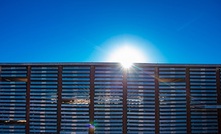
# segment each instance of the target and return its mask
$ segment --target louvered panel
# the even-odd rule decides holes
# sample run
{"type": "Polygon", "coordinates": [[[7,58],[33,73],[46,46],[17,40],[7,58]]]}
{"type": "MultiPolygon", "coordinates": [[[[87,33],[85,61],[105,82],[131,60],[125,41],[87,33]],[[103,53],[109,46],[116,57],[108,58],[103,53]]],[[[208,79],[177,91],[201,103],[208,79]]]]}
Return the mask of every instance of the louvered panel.
{"type": "MultiPolygon", "coordinates": [[[[220,74],[220,89],[219,90],[220,90],[220,97],[221,97],[221,68],[219,69],[219,74],[220,74]]],[[[220,98],[221,99],[221,98],[220,98]]]]}
{"type": "Polygon", "coordinates": [[[30,133],[56,133],[57,131],[57,86],[58,68],[56,67],[32,67],[31,70],[31,82],[30,103],[30,133]]]}
{"type": "Polygon", "coordinates": [[[191,98],[191,125],[192,133],[218,133],[217,118],[218,118],[216,109],[207,109],[203,108],[204,106],[211,105],[217,105],[216,83],[216,69],[214,68],[191,68],[190,71],[190,78],[191,98]]]}
{"type": "Polygon", "coordinates": [[[5,81],[0,81],[0,133],[6,133],[4,134],[12,133],[21,134],[25,133],[26,111],[26,82],[19,82],[13,81],[9,78],[13,78],[15,79],[19,77],[21,77],[25,78],[27,74],[26,67],[2,67],[0,72],[0,76],[3,78],[8,78],[3,80],[5,81]]]}
{"type": "Polygon", "coordinates": [[[130,134],[138,133],[151,134],[155,132],[155,86],[154,79],[155,81],[154,74],[154,68],[143,68],[133,67],[135,68],[130,68],[130,70],[128,70],[127,81],[127,133],[130,134]]]}
{"type": "Polygon", "coordinates": [[[115,133],[117,134],[122,133],[122,112],[123,108],[122,101],[123,90],[122,79],[122,72],[121,68],[111,67],[96,67],[95,70],[95,86],[94,107],[94,112],[95,110],[94,117],[94,123],[96,128],[95,131],[96,134],[101,133],[99,134],[108,133],[115,133]]]}
{"type": "Polygon", "coordinates": [[[89,115],[90,94],[90,77],[89,79],[90,73],[90,67],[88,67],[68,66],[70,67],[63,67],[62,78],[62,101],[61,112],[62,116],[61,123],[61,133],[69,133],[69,134],[74,132],[77,133],[88,133],[89,115]]]}
{"type": "Polygon", "coordinates": [[[185,78],[185,68],[159,68],[159,98],[160,118],[160,125],[159,123],[160,129],[160,133],[163,134],[174,133],[181,134],[185,134],[186,132],[186,84],[184,80],[185,78]]]}
{"type": "Polygon", "coordinates": [[[1,70],[1,77],[26,77],[27,73],[26,67],[25,66],[15,67],[11,66],[13,67],[2,67],[1,70]]]}
{"type": "Polygon", "coordinates": [[[66,64],[22,64],[18,65],[12,64],[0,64],[0,133],[6,134],[43,133],[57,133],[68,134],[72,133],[81,134],[87,134],[90,124],[95,124],[95,134],[112,133],[118,134],[126,132],[129,134],[146,134],[159,133],[163,134],[174,133],[183,134],[188,133],[199,134],[203,133],[212,134],[217,134],[220,114],[218,110],[220,107],[220,101],[217,95],[221,89],[217,89],[220,85],[217,77],[219,72],[221,80],[221,72],[217,70],[221,65],[182,65],[157,65],[139,64],[126,70],[116,64],[73,64],[70,63],[66,64]],[[31,69],[30,75],[27,69],[31,69]],[[159,94],[159,102],[154,100],[158,99],[159,94]],[[30,105],[28,101],[30,96],[30,105]],[[26,117],[29,122],[26,123],[26,117]],[[29,82],[29,75],[31,78],[29,82]]]}

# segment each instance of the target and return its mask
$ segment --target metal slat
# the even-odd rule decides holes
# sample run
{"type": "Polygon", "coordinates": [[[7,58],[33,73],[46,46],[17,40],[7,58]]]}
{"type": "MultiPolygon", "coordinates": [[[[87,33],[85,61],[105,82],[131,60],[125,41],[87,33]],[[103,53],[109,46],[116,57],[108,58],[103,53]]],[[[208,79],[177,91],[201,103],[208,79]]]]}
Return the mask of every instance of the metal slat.
{"type": "Polygon", "coordinates": [[[58,103],[57,105],[58,93],[58,82],[53,82],[53,85],[50,80],[58,80],[58,68],[57,66],[45,67],[47,66],[43,66],[41,67],[32,67],[31,70],[31,81],[30,102],[30,133],[57,133],[57,126],[58,128],[57,119],[57,115],[58,117],[57,110],[58,103]],[[32,81],[33,79],[37,81],[33,82],[32,81]]]}
{"type": "Polygon", "coordinates": [[[185,88],[186,90],[185,75],[185,68],[164,68],[160,67],[159,70],[159,76],[161,79],[159,79],[159,107],[160,115],[159,128],[160,133],[181,133],[185,134],[186,132],[186,95],[185,88]],[[163,77],[166,80],[161,80],[163,77]],[[168,91],[173,90],[173,93],[168,91]],[[163,73],[161,72],[163,69],[163,73]]]}
{"type": "Polygon", "coordinates": [[[150,134],[155,133],[155,117],[154,119],[155,113],[155,83],[154,72],[154,68],[148,68],[142,67],[138,68],[134,67],[127,70],[128,71],[127,78],[127,128],[127,132],[128,134],[141,133],[150,134]]]}
{"type": "Polygon", "coordinates": [[[72,132],[79,133],[88,133],[88,126],[90,122],[89,114],[90,94],[90,66],[83,66],[85,67],[77,66],[63,66],[62,75],[62,94],[61,115],[61,134],[72,133],[72,132]],[[81,77],[83,73],[84,76],[85,74],[85,77],[81,77]],[[75,75],[75,77],[70,77],[68,76],[72,76],[75,75]]]}
{"type": "Polygon", "coordinates": [[[129,133],[127,134],[142,133],[148,134],[157,133],[221,133],[221,128],[220,122],[221,113],[219,108],[221,104],[220,83],[220,69],[221,65],[202,65],[148,64],[135,64],[135,66],[127,70],[127,76],[124,75],[122,67],[116,63],[60,63],[50,64],[0,64],[0,129],[1,133],[13,133],[17,134],[30,133],[88,133],[88,127],[93,123],[95,128],[95,133],[129,133]],[[97,67],[94,70],[91,66],[97,67]]]}
{"type": "Polygon", "coordinates": [[[94,121],[96,129],[95,128],[95,133],[123,133],[123,122],[122,118],[123,110],[123,84],[116,86],[115,84],[119,83],[115,81],[119,80],[122,84],[123,78],[122,79],[123,73],[121,69],[122,68],[110,67],[106,66],[100,67],[101,66],[97,67],[96,65],[95,72],[95,76],[94,87],[95,91],[94,100],[94,121]],[[101,79],[102,79],[104,80],[102,85],[96,81],[101,79]],[[111,72],[116,71],[116,74],[111,72]]]}
{"type": "Polygon", "coordinates": [[[216,69],[214,68],[190,68],[190,83],[191,107],[191,133],[206,133],[204,132],[211,133],[218,133],[218,122],[217,120],[218,116],[216,112],[214,112],[218,110],[214,109],[210,109],[210,110],[199,106],[213,105],[217,105],[216,80],[216,69]],[[196,81],[192,81],[191,77],[192,78],[198,79],[202,80],[197,82],[196,81]],[[209,84],[208,80],[210,80],[209,84]]]}
{"type": "Polygon", "coordinates": [[[0,129],[1,133],[13,133],[20,134],[25,133],[26,129],[25,130],[26,122],[26,86],[27,86],[25,81],[19,81],[15,80],[21,77],[27,78],[26,77],[27,74],[26,67],[20,67],[22,66],[17,67],[13,66],[9,67],[2,66],[1,68],[0,66],[0,77],[3,78],[0,82],[0,129]],[[14,78],[10,80],[6,79],[3,79],[7,77],[8,79],[8,77],[12,78],[13,77],[14,78]]]}

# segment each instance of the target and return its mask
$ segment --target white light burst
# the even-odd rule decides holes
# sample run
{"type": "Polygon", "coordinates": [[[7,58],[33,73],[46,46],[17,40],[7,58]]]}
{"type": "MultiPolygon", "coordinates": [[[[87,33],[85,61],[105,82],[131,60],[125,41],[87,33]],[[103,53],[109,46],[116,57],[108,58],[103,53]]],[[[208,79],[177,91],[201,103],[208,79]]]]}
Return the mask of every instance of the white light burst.
{"type": "Polygon", "coordinates": [[[117,49],[116,51],[111,54],[110,61],[122,63],[120,64],[125,68],[130,68],[133,64],[134,63],[141,63],[146,61],[145,57],[142,54],[142,52],[135,48],[131,46],[127,45],[117,49]]]}

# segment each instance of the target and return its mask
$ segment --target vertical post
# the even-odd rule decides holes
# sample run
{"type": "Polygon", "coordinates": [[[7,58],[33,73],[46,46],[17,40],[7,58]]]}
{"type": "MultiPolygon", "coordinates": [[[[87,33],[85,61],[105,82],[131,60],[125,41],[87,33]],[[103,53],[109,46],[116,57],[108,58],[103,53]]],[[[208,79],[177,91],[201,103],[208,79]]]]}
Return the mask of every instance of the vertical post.
{"type": "Polygon", "coordinates": [[[0,81],[2,81],[1,74],[1,69],[2,71],[1,67],[2,68],[0,65],[0,81]]]}
{"type": "Polygon", "coordinates": [[[185,133],[190,134],[191,134],[191,113],[190,104],[191,100],[190,85],[190,70],[188,66],[186,69],[186,75],[185,79],[186,83],[186,113],[187,111],[186,116],[186,120],[187,132],[185,133]]]}
{"type": "Polygon", "coordinates": [[[155,78],[154,76],[155,80],[155,134],[159,134],[159,67],[155,67],[155,78]]]}
{"type": "MultiPolygon", "coordinates": [[[[216,71],[216,82],[217,96],[217,105],[221,105],[221,93],[220,89],[221,91],[220,84],[220,68],[217,68],[216,71]]],[[[218,133],[221,133],[221,109],[217,109],[218,117],[218,133]]]]}
{"type": "Polygon", "coordinates": [[[30,122],[29,124],[30,120],[30,82],[31,70],[31,66],[27,66],[26,69],[27,69],[27,73],[26,78],[27,76],[26,89],[26,127],[25,125],[26,129],[26,134],[28,134],[30,129],[30,122]]]}
{"type": "Polygon", "coordinates": [[[58,67],[58,77],[57,81],[58,85],[57,92],[57,134],[60,134],[61,128],[61,109],[62,95],[62,67],[60,64],[58,67]]]}
{"type": "MultiPolygon", "coordinates": [[[[95,72],[95,66],[92,65],[90,68],[90,100],[89,111],[90,125],[94,125],[94,93],[95,95],[94,90],[94,86],[95,72]]],[[[90,127],[89,125],[89,128],[88,133],[90,134],[94,134],[94,127],[90,127]]]]}
{"type": "Polygon", "coordinates": [[[127,134],[127,69],[124,69],[123,72],[123,119],[122,117],[123,121],[123,134],[127,134]]]}

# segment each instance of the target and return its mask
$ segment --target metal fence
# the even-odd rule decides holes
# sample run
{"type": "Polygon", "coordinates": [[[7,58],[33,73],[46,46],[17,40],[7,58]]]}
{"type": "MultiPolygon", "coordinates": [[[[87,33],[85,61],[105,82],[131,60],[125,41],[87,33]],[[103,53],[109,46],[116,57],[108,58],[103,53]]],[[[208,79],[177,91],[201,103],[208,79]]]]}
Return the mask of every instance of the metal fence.
{"type": "Polygon", "coordinates": [[[180,134],[193,133],[221,133],[221,93],[220,83],[221,65],[184,65],[162,64],[134,64],[134,66],[128,69],[124,69],[118,63],[34,63],[29,64],[0,64],[0,133],[18,133],[45,133],[70,134],[68,133],[79,134],[91,133],[100,134],[106,133],[115,134],[154,134],[152,133],[161,134],[175,133],[180,134]]]}

